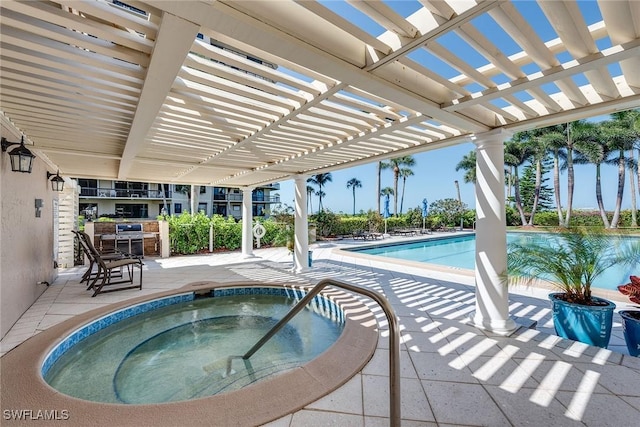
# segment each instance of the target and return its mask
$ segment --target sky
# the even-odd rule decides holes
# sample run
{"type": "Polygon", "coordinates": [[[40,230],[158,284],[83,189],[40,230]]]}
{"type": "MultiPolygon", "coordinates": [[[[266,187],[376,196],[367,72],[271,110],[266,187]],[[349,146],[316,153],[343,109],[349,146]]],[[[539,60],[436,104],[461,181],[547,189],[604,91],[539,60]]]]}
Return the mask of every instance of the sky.
{"type": "MultiPolygon", "coordinates": [[[[447,198],[457,199],[455,181],[459,180],[461,200],[471,209],[475,208],[475,193],[473,184],[463,182],[464,171],[455,171],[456,166],[463,156],[474,149],[472,142],[454,146],[413,155],[416,163],[412,169],[415,175],[407,178],[403,213],[409,208],[420,207],[424,197],[430,202],[447,198]]],[[[370,164],[332,172],[333,181],[324,188],[323,206],[334,212],[353,213],[353,200],[352,191],[346,188],[346,184],[352,177],[362,181],[362,188],[356,189],[356,212],[376,209],[377,161],[370,164]]],[[[574,207],[578,209],[589,209],[597,207],[595,196],[595,167],[590,165],[576,166],[575,173],[577,183],[574,196],[574,207]]],[[[327,0],[321,3],[375,36],[379,36],[385,29],[347,3],[327,0]]],[[[510,37],[485,14],[473,20],[473,24],[480,28],[505,53],[512,54],[522,49],[510,37]]],[[[558,36],[548,23],[536,2],[520,1],[513,4],[529,21],[536,23],[535,30],[545,42],[558,36]]],[[[438,41],[467,60],[476,61],[475,66],[479,67],[487,63],[486,58],[481,57],[452,32],[438,41]]],[[[610,166],[602,166],[602,187],[605,209],[614,210],[617,184],[617,168],[610,166]]],[[[455,77],[460,72],[424,51],[411,57],[446,78],[455,77]]],[[[578,4],[588,25],[602,19],[596,1],[579,1],[578,4]]],[[[417,2],[397,1],[384,2],[405,17],[414,12],[421,5],[417,2]]],[[[294,181],[281,182],[280,196],[283,203],[294,207],[294,181]]],[[[393,187],[393,174],[391,170],[383,170],[381,187],[393,187]]],[[[561,200],[566,203],[566,174],[561,174],[561,200]]],[[[630,208],[630,197],[627,183],[622,208],[630,208]]],[[[572,76],[578,85],[585,85],[584,75],[572,76]]],[[[318,196],[312,196],[312,209],[315,213],[318,208],[318,196]]],[[[620,70],[614,68],[609,69],[613,76],[619,74],[620,70]]],[[[549,172],[547,184],[552,187],[552,174],[549,172]]],[[[607,119],[608,115],[592,119],[596,121],[607,119]]],[[[558,57],[562,63],[572,58],[558,57]]],[[[606,38],[597,43],[611,43],[606,38]]],[[[558,88],[547,88],[551,93],[558,88]]],[[[483,88],[467,88],[473,91],[483,88]]],[[[398,188],[401,195],[401,180],[398,188]]],[[[524,70],[530,73],[538,70],[524,70]]],[[[393,199],[391,205],[393,211],[393,199]]]]}

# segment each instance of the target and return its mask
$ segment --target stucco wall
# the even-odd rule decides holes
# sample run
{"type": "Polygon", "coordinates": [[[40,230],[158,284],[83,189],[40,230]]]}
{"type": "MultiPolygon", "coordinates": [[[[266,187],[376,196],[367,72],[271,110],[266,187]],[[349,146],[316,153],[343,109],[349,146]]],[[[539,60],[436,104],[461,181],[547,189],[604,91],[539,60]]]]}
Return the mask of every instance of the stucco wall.
{"type": "MultiPolygon", "coordinates": [[[[39,158],[34,159],[32,174],[12,172],[7,152],[0,155],[0,217],[1,221],[0,234],[0,334],[2,338],[18,319],[46,289],[46,285],[36,285],[41,281],[53,282],[57,274],[53,264],[53,200],[56,196],[46,179],[46,164],[39,158]],[[37,218],[35,214],[35,199],[42,199],[41,217],[37,218]]],[[[18,142],[19,138],[3,129],[2,135],[12,142],[18,142]]]]}

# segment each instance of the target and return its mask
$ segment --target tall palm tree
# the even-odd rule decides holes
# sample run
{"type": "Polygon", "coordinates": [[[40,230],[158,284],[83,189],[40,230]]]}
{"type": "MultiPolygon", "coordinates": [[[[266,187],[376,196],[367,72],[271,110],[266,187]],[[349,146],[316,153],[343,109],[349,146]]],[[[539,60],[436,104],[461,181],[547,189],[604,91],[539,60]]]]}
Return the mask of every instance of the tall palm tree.
{"type": "Polygon", "coordinates": [[[522,206],[521,195],[520,193],[518,168],[527,162],[531,157],[532,153],[530,147],[519,141],[512,139],[505,143],[505,148],[504,161],[506,165],[513,168],[514,192],[516,206],[521,218],[521,223],[524,227],[527,223],[527,221],[522,206]]]}
{"type": "Polygon", "coordinates": [[[347,189],[351,188],[353,193],[353,214],[355,217],[356,209],[355,211],[356,199],[355,195],[356,189],[357,188],[361,188],[362,186],[362,182],[356,178],[351,178],[347,183],[347,189]]]}
{"type": "Polygon", "coordinates": [[[306,181],[318,186],[318,190],[316,193],[319,198],[319,205],[318,212],[323,211],[322,198],[327,194],[323,190],[323,186],[327,184],[328,182],[332,182],[332,177],[331,173],[321,173],[312,176],[306,181]]]}
{"type": "Polygon", "coordinates": [[[534,219],[540,199],[540,192],[542,185],[542,177],[543,163],[547,158],[549,147],[548,142],[545,136],[548,132],[546,128],[542,128],[521,132],[514,135],[514,139],[524,143],[529,149],[531,153],[531,161],[535,168],[535,173],[534,196],[528,223],[529,227],[534,225],[534,219]]]}
{"type": "MultiPolygon", "coordinates": [[[[394,158],[390,159],[388,163],[382,163],[382,169],[392,169],[394,178],[393,194],[396,195],[398,194],[398,182],[400,174],[400,170],[402,166],[410,167],[415,165],[415,159],[411,156],[402,156],[404,157],[394,158]]],[[[397,216],[398,212],[398,202],[397,197],[394,197],[394,215],[397,216]]]]}
{"type": "MultiPolygon", "coordinates": [[[[380,213],[380,209],[381,187],[381,172],[383,163],[384,162],[380,161],[377,164],[377,181],[376,194],[377,212],[380,213]]],[[[640,174],[639,176],[639,183],[640,181],[640,174]]]]}
{"type": "Polygon", "coordinates": [[[565,128],[561,125],[544,128],[548,131],[543,135],[544,142],[552,156],[553,160],[553,181],[555,200],[559,226],[565,228],[569,226],[565,222],[565,218],[562,209],[560,185],[560,171],[561,167],[560,162],[562,160],[566,162],[567,157],[565,148],[566,136],[565,128]]]}
{"type": "Polygon", "coordinates": [[[465,171],[463,178],[464,183],[476,183],[476,151],[472,149],[468,154],[464,155],[462,159],[456,166],[456,171],[463,170],[465,171]]]}
{"type": "Polygon", "coordinates": [[[400,169],[400,175],[402,178],[402,188],[400,204],[400,214],[402,214],[403,210],[403,204],[405,191],[406,183],[407,178],[414,175],[414,172],[409,168],[404,168],[400,169]]]}
{"type": "Polygon", "coordinates": [[[594,164],[596,167],[596,199],[600,214],[605,228],[610,228],[610,224],[605,210],[602,196],[601,181],[601,165],[605,163],[609,160],[611,153],[608,145],[604,143],[601,137],[601,127],[593,123],[585,123],[577,133],[581,133],[581,142],[577,147],[577,152],[573,162],[576,164],[594,164]]]}
{"type": "Polygon", "coordinates": [[[618,189],[616,199],[616,204],[610,227],[617,228],[619,223],[625,182],[625,173],[627,168],[634,170],[637,168],[637,164],[631,158],[626,156],[626,152],[633,149],[634,145],[638,140],[640,136],[634,129],[634,124],[636,117],[634,111],[624,111],[611,114],[612,120],[601,123],[602,137],[609,148],[613,153],[618,152],[617,156],[613,155],[611,159],[605,163],[618,165],[618,189]]]}

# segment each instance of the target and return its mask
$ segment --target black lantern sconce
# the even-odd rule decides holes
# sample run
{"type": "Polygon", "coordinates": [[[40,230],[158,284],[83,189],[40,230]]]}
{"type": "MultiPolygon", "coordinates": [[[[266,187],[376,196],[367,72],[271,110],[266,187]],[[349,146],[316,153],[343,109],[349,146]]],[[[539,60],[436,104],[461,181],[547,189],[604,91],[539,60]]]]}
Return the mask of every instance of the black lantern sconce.
{"type": "Polygon", "coordinates": [[[52,190],[58,192],[62,192],[64,187],[64,179],[59,175],[59,171],[55,174],[51,173],[47,171],[47,180],[51,179],[50,180],[52,186],[52,190]]]}
{"type": "Polygon", "coordinates": [[[30,150],[25,147],[24,142],[24,135],[23,135],[20,143],[14,143],[8,142],[3,136],[1,139],[1,146],[2,152],[6,152],[9,147],[13,145],[19,145],[19,147],[13,149],[9,153],[12,171],[16,172],[31,173],[32,169],[33,160],[35,156],[30,150]]]}

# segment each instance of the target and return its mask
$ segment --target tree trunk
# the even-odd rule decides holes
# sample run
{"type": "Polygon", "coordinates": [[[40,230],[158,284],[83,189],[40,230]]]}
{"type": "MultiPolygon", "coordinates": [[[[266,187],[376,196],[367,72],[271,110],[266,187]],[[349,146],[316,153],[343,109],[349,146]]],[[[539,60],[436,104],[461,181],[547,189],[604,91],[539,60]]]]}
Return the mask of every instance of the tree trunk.
{"type": "MultiPolygon", "coordinates": [[[[379,213],[381,212],[380,208],[381,190],[381,162],[377,162],[377,179],[376,200],[376,204],[377,208],[376,212],[379,213]]],[[[639,179],[640,181],[640,176],[639,179]]]]}
{"type": "Polygon", "coordinates": [[[399,172],[399,168],[395,166],[393,170],[394,174],[394,216],[398,217],[397,216],[398,212],[398,196],[397,198],[398,192],[398,186],[399,172]]]}
{"type": "Polygon", "coordinates": [[[601,181],[600,164],[596,164],[596,196],[597,202],[602,220],[605,228],[610,228],[610,224],[605,211],[602,198],[601,181]]]}
{"type": "Polygon", "coordinates": [[[567,205],[565,222],[565,226],[568,227],[570,226],[571,215],[572,211],[572,205],[574,190],[574,168],[572,154],[573,150],[570,146],[567,149],[567,166],[568,164],[567,173],[567,185],[568,189],[567,200],[567,205]]]}
{"type": "Polygon", "coordinates": [[[620,216],[625,180],[625,175],[626,171],[625,164],[624,151],[620,150],[619,158],[618,163],[618,185],[615,209],[610,226],[610,228],[617,228],[618,226],[620,216]]]}
{"type": "Polygon", "coordinates": [[[526,226],[527,224],[526,218],[522,207],[520,191],[518,171],[517,167],[514,167],[514,175],[513,179],[514,185],[514,191],[516,206],[521,218],[521,222],[522,226],[526,226]]]}
{"type": "Polygon", "coordinates": [[[558,217],[558,225],[561,227],[566,227],[564,220],[562,209],[561,200],[560,185],[559,162],[559,157],[558,152],[556,149],[554,152],[554,162],[553,171],[554,179],[553,177],[556,206],[558,217]]]}
{"type": "Polygon", "coordinates": [[[542,170],[541,161],[539,158],[536,162],[536,177],[534,193],[534,199],[529,220],[529,225],[532,226],[534,225],[534,218],[537,208],[539,201],[540,190],[542,179],[542,170]]]}
{"type": "Polygon", "coordinates": [[[352,192],[353,190],[353,215],[355,216],[356,203],[355,192],[355,187],[354,185],[352,192]]]}
{"type": "Polygon", "coordinates": [[[402,214],[403,210],[403,204],[405,191],[406,181],[406,177],[403,177],[403,182],[401,198],[400,205],[400,214],[402,214]]]}
{"type": "MultiPolygon", "coordinates": [[[[633,174],[630,171],[629,180],[631,199],[631,227],[637,227],[637,206],[636,193],[635,182],[633,174]]],[[[633,149],[629,149],[629,156],[632,162],[635,163],[635,153],[633,149]]]]}

